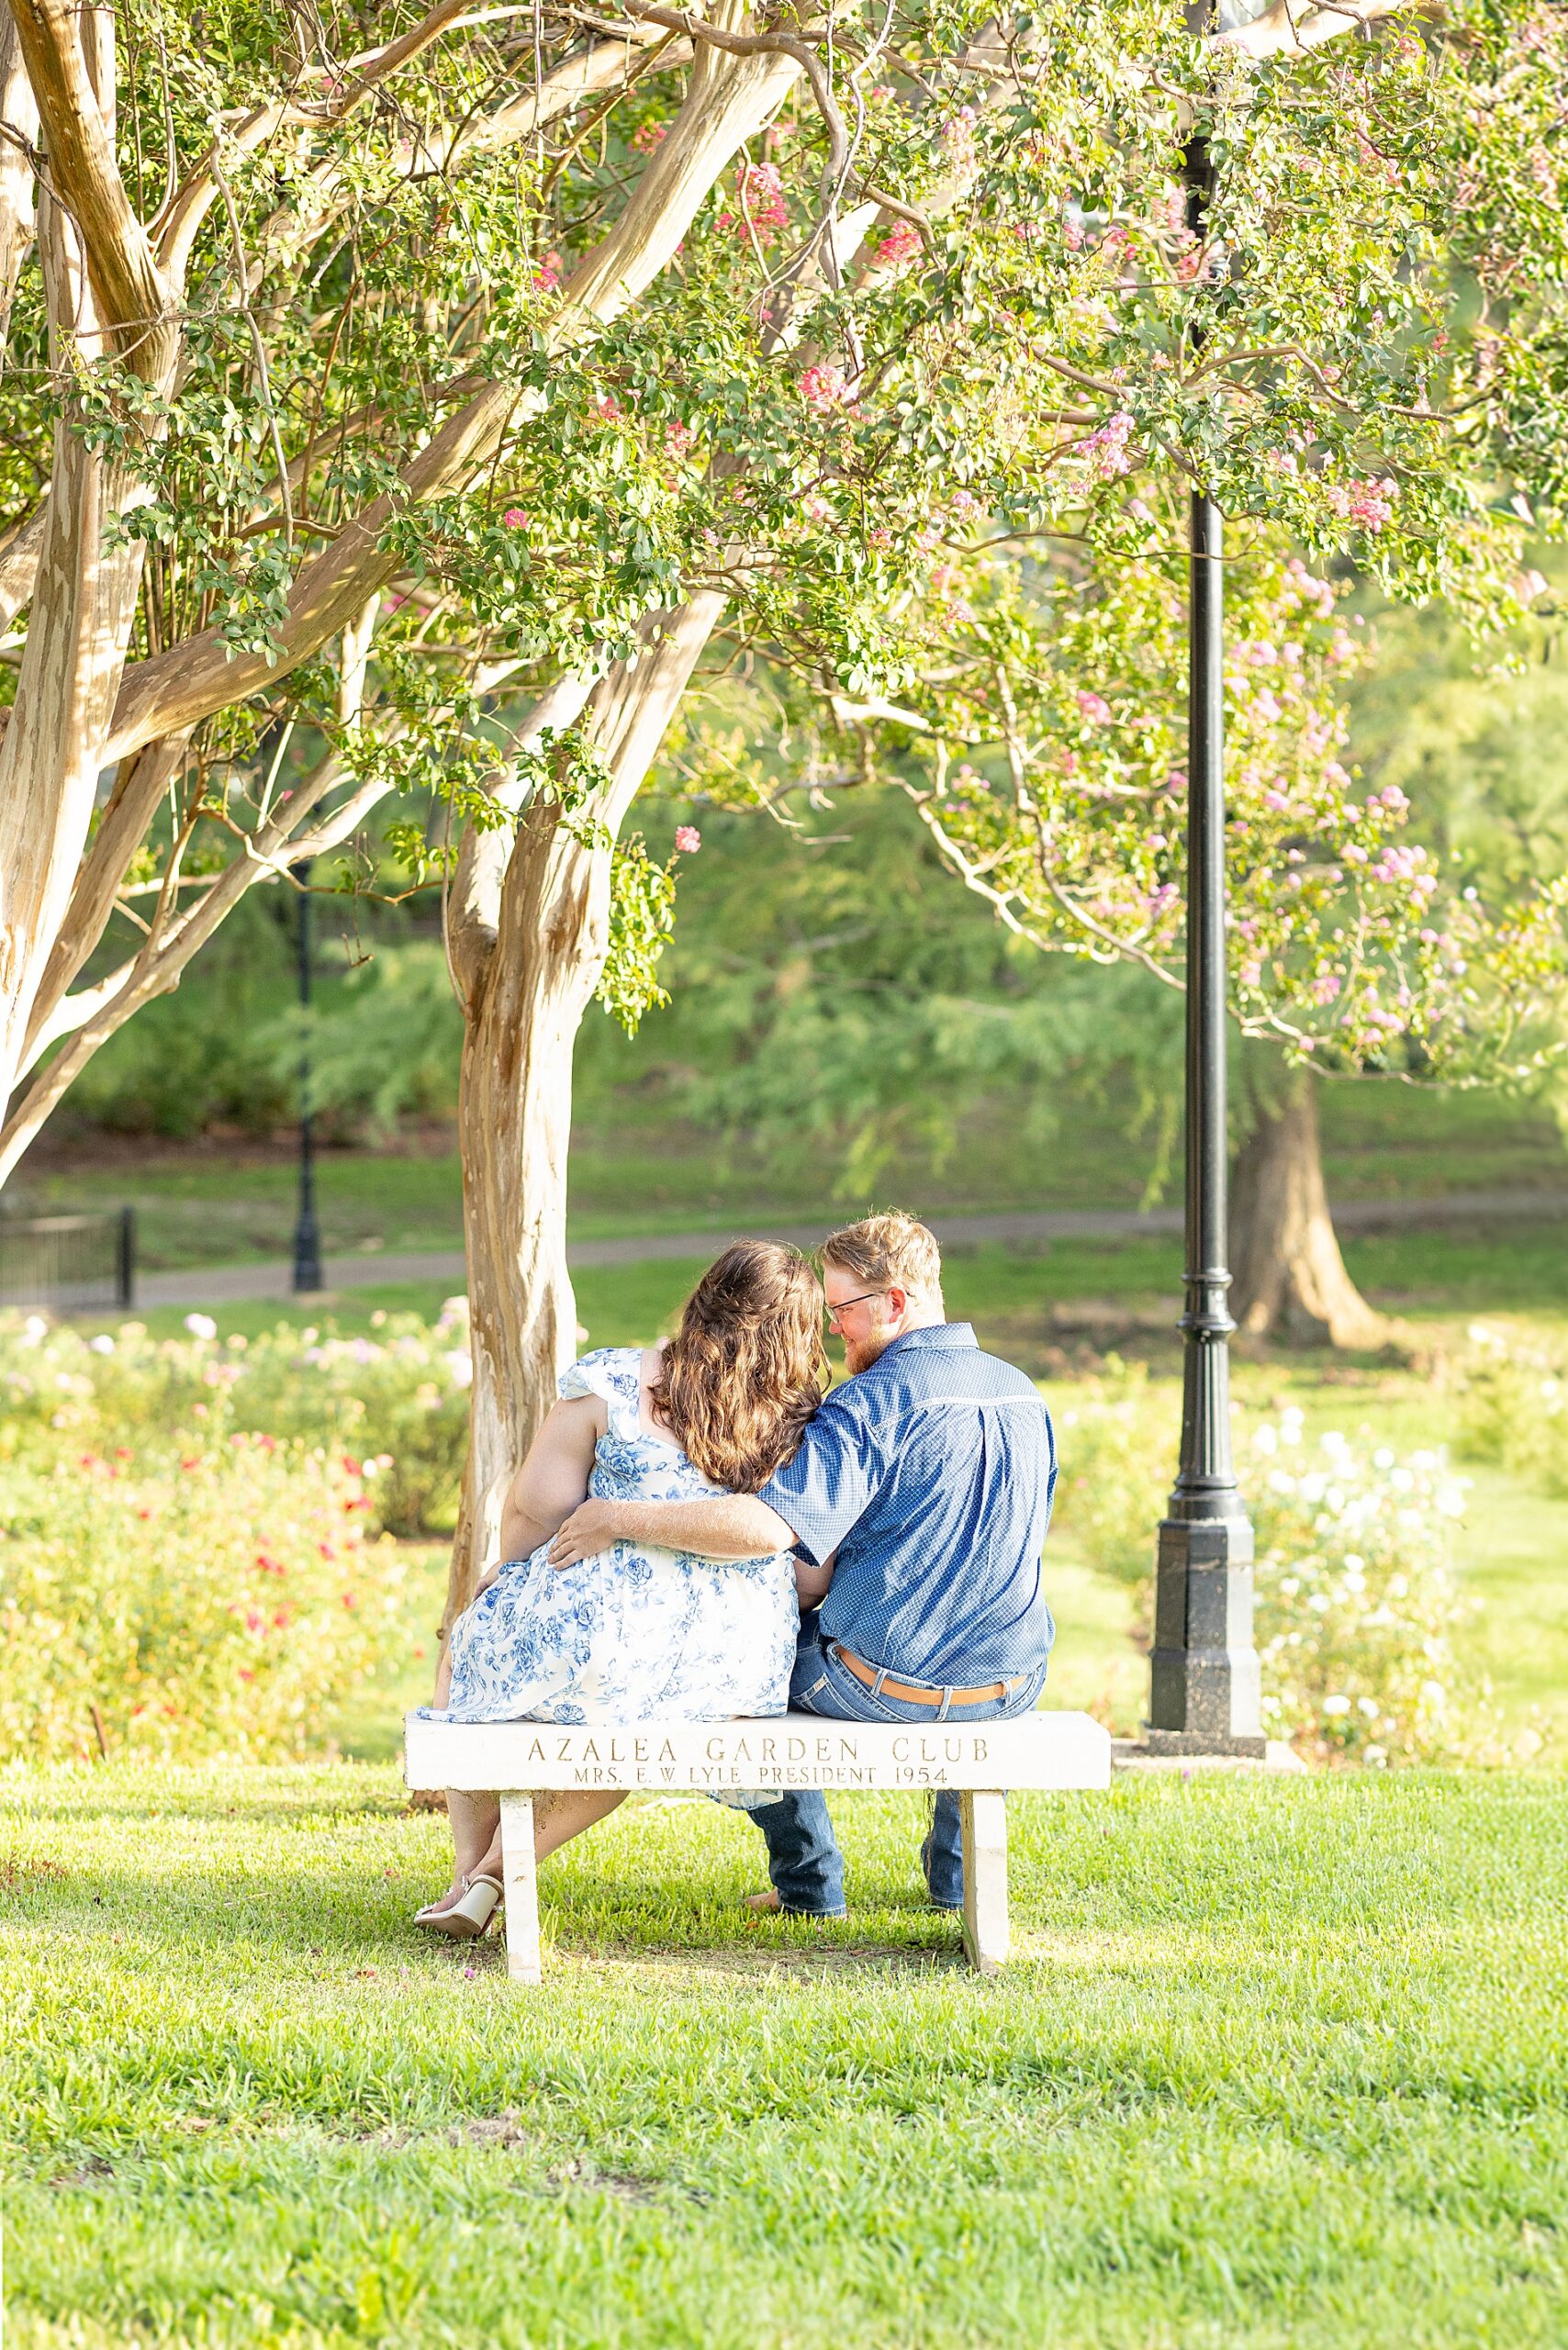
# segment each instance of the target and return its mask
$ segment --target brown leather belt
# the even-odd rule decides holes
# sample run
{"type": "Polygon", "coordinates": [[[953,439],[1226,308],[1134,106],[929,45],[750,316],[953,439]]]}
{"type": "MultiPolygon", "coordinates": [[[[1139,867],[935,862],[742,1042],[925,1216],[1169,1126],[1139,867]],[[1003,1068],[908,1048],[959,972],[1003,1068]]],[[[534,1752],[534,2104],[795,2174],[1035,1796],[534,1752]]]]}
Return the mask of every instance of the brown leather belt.
{"type": "MultiPolygon", "coordinates": [[[[928,1688],[882,1674],[879,1693],[900,1702],[940,1705],[945,1698],[951,1706],[967,1706],[1001,1700],[1021,1686],[1026,1676],[1020,1675],[1009,1680],[1000,1680],[980,1687],[928,1688]]],[[[835,1641],[828,1644],[829,1651],[865,1686],[875,1690],[879,1671],[835,1641]]]]}

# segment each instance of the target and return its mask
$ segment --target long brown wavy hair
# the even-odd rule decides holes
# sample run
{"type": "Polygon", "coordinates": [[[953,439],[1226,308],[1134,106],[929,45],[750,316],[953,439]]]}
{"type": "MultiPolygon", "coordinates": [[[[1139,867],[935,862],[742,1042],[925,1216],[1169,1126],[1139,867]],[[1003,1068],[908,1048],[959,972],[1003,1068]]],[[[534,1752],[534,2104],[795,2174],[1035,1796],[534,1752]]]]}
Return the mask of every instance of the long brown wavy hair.
{"type": "Polygon", "coordinates": [[[797,1248],[770,1241],[745,1240],[731,1244],[706,1271],[684,1306],[678,1330],[666,1349],[658,1378],[649,1390],[650,1400],[696,1466],[711,1481],[737,1492],[756,1492],[793,1453],[827,1386],[827,1365],[822,1337],[822,1298],[812,1267],[797,1248]]]}

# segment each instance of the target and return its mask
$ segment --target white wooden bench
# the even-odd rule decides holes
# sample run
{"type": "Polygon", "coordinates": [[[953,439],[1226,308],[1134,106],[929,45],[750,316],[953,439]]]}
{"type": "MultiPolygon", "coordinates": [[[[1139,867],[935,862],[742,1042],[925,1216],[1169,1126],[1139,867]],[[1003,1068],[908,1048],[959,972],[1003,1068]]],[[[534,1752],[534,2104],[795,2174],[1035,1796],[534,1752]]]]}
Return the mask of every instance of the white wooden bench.
{"type": "Polygon", "coordinates": [[[501,1805],[509,1972],[520,1983],[541,1982],[532,1795],[560,1789],[722,1792],[729,1789],[958,1791],[960,1795],[965,1865],[964,1942],[972,1965],[992,1973],[1009,1954],[1005,1790],[1105,1789],[1111,1782],[1111,1740],[1105,1729],[1084,1713],[1040,1712],[1005,1721],[892,1727],[799,1715],[700,1724],[570,1727],[529,1721],[476,1726],[407,1718],[404,1770],[409,1786],[498,1793],[501,1805]]]}

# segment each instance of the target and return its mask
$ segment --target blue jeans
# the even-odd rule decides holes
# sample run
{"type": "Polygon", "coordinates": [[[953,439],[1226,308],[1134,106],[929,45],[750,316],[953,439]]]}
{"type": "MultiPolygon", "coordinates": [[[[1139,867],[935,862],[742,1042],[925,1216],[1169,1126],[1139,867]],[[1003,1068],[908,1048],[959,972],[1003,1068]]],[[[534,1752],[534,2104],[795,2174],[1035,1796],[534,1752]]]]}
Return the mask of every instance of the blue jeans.
{"type": "MultiPolygon", "coordinates": [[[[1034,1710],[1044,1687],[1047,1669],[1044,1662],[1004,1697],[966,1707],[904,1702],[876,1694],[853,1675],[822,1640],[815,1611],[803,1617],[790,1698],[790,1709],[836,1718],[900,1724],[947,1720],[960,1722],[1009,1718],[1034,1710]]],[[[813,1790],[790,1794],[750,1812],[768,1848],[770,1879],[785,1912],[834,1919],[846,1916],[843,1863],[823,1793],[813,1790]]],[[[948,1909],[961,1907],[963,1893],[960,1812],[958,1795],[944,1790],[936,1796],[931,1827],[921,1848],[922,1867],[933,1904],[948,1909]]]]}

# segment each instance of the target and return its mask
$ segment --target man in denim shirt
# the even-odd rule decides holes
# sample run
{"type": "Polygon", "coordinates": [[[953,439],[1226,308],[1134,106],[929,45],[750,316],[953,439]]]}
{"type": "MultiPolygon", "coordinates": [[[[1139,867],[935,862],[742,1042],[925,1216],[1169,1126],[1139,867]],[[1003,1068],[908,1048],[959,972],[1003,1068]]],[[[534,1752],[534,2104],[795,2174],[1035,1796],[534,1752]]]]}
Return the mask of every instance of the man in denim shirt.
{"type": "MultiPolygon", "coordinates": [[[[1044,1684],[1054,1629],[1039,1572],[1056,1476],[1055,1443],[1046,1405],[1025,1374],[979,1349],[970,1326],[945,1321],[938,1247],[929,1231],[910,1215],[891,1213],[836,1233],[823,1251],[829,1323],[842,1334],[850,1378],[833,1391],[806,1429],[798,1453],[758,1494],[683,1503],[589,1503],[563,1528],[551,1554],[586,1555],[610,1539],[633,1539],[715,1556],[749,1557],[792,1546],[803,1561],[802,1596],[822,1598],[803,1617],[790,1707],[832,1718],[898,1723],[1000,1718],[1033,1710],[1044,1684]]],[[[768,1846],[773,1891],[755,1905],[817,1918],[844,1915],[843,1866],[823,1794],[812,1790],[751,1805],[768,1846]]],[[[958,1798],[940,1794],[921,1856],[933,1902],[952,1908],[963,1899],[958,1798]]]]}

